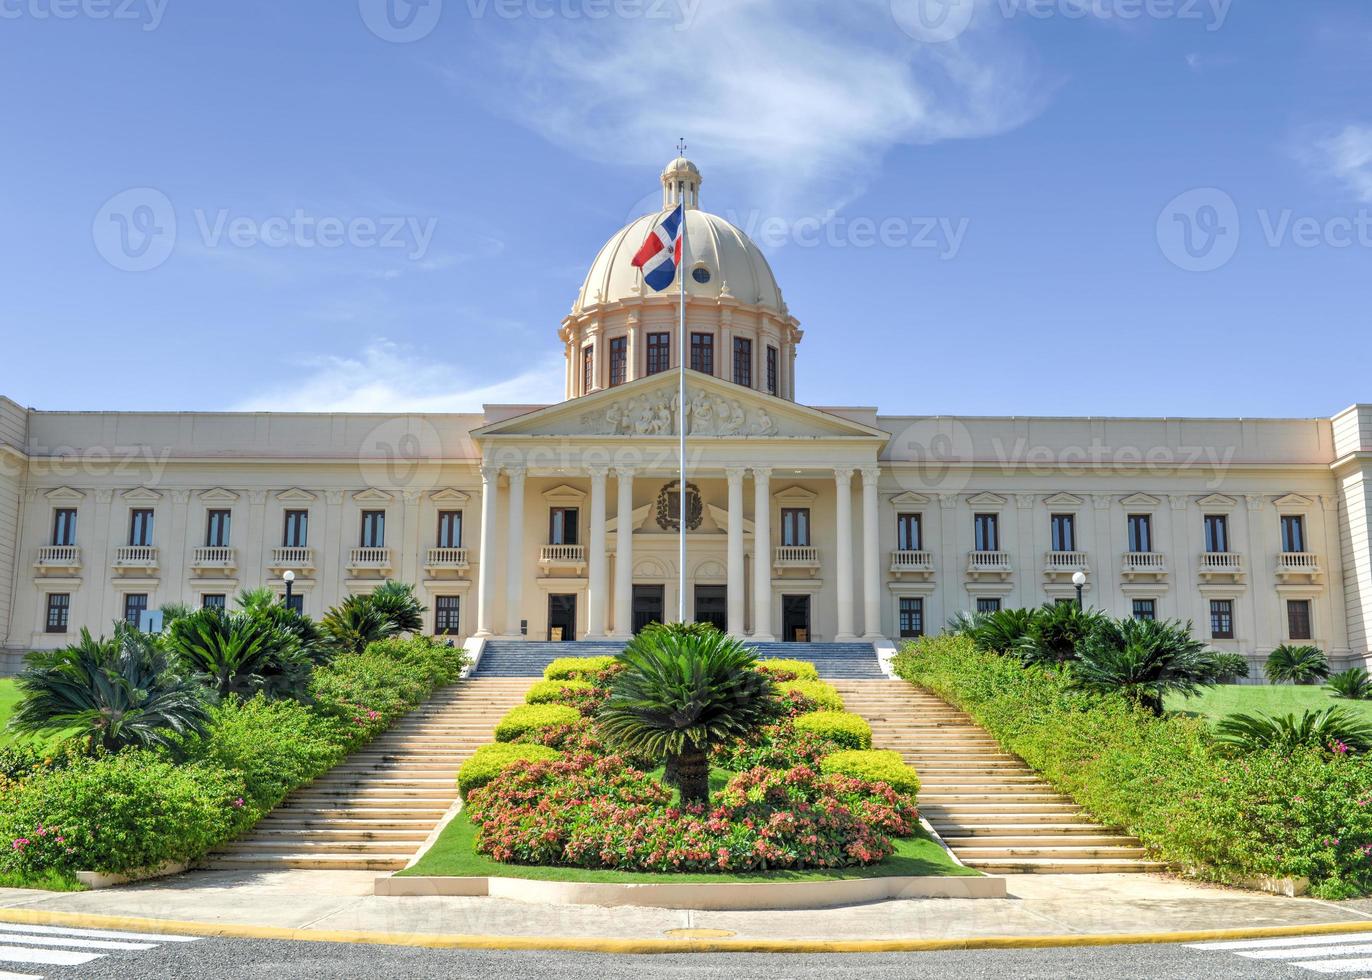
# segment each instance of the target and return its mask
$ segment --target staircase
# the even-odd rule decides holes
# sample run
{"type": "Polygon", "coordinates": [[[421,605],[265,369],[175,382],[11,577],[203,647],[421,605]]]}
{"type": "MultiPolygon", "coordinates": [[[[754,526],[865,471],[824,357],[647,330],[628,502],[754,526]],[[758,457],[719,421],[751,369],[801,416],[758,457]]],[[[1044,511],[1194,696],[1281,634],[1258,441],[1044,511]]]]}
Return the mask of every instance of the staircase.
{"type": "Polygon", "coordinates": [[[820,677],[827,680],[844,679],[880,679],[884,677],[872,643],[763,643],[751,644],[757,651],[759,657],[766,659],[795,659],[813,663],[818,670],[820,677]]]}
{"type": "Polygon", "coordinates": [[[918,771],[922,783],[918,798],[920,811],[963,863],[988,873],[1090,873],[1163,871],[1166,865],[1148,860],[1138,840],[1093,822],[1081,809],[1042,780],[1019,758],[1003,751],[992,737],[966,715],[930,693],[901,681],[844,680],[836,683],[848,710],[863,716],[872,727],[874,748],[894,749],[918,771]]]}
{"type": "Polygon", "coordinates": [[[490,742],[496,721],[522,700],[532,682],[527,679],[471,679],[444,689],[328,773],[294,793],[239,840],[207,856],[200,866],[216,869],[308,869],[394,871],[405,867],[456,799],[456,771],[478,746],[490,742]]]}
{"type": "Polygon", "coordinates": [[[472,676],[476,678],[541,678],[545,667],[555,659],[566,657],[616,656],[624,650],[623,641],[593,641],[557,642],[517,640],[491,640],[486,642],[479,662],[472,676]]]}

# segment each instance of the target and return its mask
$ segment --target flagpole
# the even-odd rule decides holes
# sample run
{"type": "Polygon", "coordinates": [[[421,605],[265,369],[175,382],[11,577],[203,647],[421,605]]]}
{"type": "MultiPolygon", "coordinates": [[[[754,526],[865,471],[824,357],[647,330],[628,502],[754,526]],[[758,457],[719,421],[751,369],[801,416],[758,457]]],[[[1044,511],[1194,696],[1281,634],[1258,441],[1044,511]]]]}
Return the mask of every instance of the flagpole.
{"type": "Polygon", "coordinates": [[[687,587],[686,583],[687,539],[686,424],[687,414],[686,391],[686,301],[687,229],[686,184],[684,180],[678,180],[679,202],[682,209],[681,228],[681,258],[677,270],[679,281],[679,358],[678,425],[680,466],[679,483],[679,617],[681,622],[688,622],[687,611],[687,587]]]}

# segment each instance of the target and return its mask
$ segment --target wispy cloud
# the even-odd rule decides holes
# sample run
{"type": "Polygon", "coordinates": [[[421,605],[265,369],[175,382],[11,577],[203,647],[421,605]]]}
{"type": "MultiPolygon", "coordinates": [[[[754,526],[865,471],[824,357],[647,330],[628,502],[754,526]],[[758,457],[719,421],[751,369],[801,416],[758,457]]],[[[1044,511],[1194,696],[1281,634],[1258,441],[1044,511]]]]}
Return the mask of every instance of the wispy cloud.
{"type": "Polygon", "coordinates": [[[1362,202],[1372,203],[1372,125],[1350,124],[1339,131],[1316,137],[1311,144],[1298,150],[1298,155],[1320,176],[1332,178],[1340,182],[1362,202]]]}

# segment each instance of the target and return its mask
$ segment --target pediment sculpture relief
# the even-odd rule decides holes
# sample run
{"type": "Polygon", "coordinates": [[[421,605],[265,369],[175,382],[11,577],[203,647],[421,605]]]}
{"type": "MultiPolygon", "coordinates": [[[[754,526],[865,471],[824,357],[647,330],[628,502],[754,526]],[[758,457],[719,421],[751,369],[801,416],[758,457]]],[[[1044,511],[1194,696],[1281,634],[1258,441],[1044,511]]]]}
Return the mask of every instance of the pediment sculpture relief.
{"type": "MultiPolygon", "coordinates": [[[[678,400],[675,394],[665,390],[635,396],[612,403],[603,409],[583,414],[581,420],[584,433],[597,435],[670,435],[676,432],[675,420],[678,414],[678,400]]],[[[764,408],[748,408],[740,401],[698,389],[687,397],[687,433],[693,435],[734,436],[772,436],[778,433],[777,425],[764,408]]]]}

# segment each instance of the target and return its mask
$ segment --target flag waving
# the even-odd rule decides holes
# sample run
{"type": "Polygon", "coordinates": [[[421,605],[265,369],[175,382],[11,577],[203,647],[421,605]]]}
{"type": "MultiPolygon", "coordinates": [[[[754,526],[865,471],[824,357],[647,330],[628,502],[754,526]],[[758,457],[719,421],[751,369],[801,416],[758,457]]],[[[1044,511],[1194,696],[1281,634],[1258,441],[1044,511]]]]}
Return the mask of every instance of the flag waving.
{"type": "Polygon", "coordinates": [[[679,205],[660,220],[650,231],[641,247],[632,260],[632,265],[642,271],[646,284],[658,293],[673,283],[682,255],[684,205],[679,205]]]}

